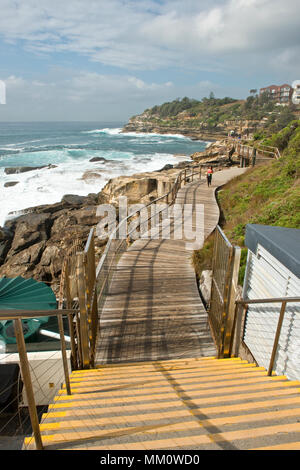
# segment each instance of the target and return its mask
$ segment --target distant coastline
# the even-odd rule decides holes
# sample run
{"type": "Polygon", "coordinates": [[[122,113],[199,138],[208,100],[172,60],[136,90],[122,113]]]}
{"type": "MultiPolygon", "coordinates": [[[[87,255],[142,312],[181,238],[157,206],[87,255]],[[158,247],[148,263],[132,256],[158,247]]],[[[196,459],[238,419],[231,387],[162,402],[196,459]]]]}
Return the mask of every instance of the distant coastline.
{"type": "Polygon", "coordinates": [[[122,129],[121,133],[128,133],[133,132],[143,134],[159,134],[164,135],[166,134],[181,135],[195,141],[214,142],[227,136],[227,134],[223,132],[210,132],[192,130],[190,128],[182,126],[183,127],[166,127],[168,126],[161,127],[157,126],[150,122],[144,122],[140,125],[134,122],[129,121],[122,129]]]}

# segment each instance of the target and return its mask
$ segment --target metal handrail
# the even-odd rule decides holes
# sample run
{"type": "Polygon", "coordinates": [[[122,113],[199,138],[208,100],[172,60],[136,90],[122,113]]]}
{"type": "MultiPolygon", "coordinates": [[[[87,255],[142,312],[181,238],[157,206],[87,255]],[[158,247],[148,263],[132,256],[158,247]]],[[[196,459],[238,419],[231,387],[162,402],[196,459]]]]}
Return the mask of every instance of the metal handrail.
{"type": "MultiPolygon", "coordinates": [[[[167,199],[167,204],[170,205],[172,204],[176,196],[178,190],[181,186],[182,181],[186,182],[187,179],[192,177],[195,175],[199,175],[201,180],[201,171],[204,164],[198,165],[193,165],[192,172],[188,174],[186,169],[182,170],[179,172],[173,185],[169,191],[163,195],[148,203],[143,206],[143,209],[147,208],[155,204],[159,201],[163,199],[167,199]],[[193,171],[194,168],[199,168],[200,171],[196,172],[193,171]],[[168,200],[171,193],[172,197],[170,204],[168,200]],[[182,179],[182,174],[185,176],[182,179]]],[[[133,217],[137,215],[140,211],[140,208],[130,214],[119,223],[118,226],[114,228],[110,235],[106,245],[105,249],[97,266],[96,271],[96,283],[103,268],[105,261],[107,257],[112,243],[115,239],[116,235],[120,229],[121,225],[126,223],[133,217]]],[[[108,277],[110,272],[113,265],[113,259],[110,264],[106,278],[108,277]]],[[[151,215],[148,219],[143,221],[143,224],[147,222],[155,216],[151,215]]],[[[121,244],[123,240],[122,240],[117,248],[116,253],[120,248],[121,244]]]]}
{"type": "Polygon", "coordinates": [[[6,310],[0,310],[0,320],[5,320],[26,319],[48,316],[52,316],[63,315],[73,313],[77,313],[79,309],[72,309],[38,310],[29,310],[31,311],[21,310],[8,309],[6,310]]]}
{"type": "Polygon", "coordinates": [[[236,300],[236,304],[240,304],[245,305],[251,304],[270,303],[277,303],[285,301],[286,302],[300,302],[300,297],[285,297],[281,298],[275,298],[255,299],[249,299],[245,300],[245,299],[240,300],[236,300]]]}
{"type": "Polygon", "coordinates": [[[261,145],[260,143],[259,148],[263,148],[264,150],[264,148],[275,149],[270,153],[274,153],[278,155],[277,156],[276,158],[280,158],[281,156],[280,152],[278,148],[274,146],[270,146],[262,144],[261,145]]]}
{"type": "Polygon", "coordinates": [[[279,159],[281,156],[279,149],[276,147],[271,146],[267,146],[260,144],[256,146],[251,146],[246,144],[242,144],[238,141],[235,139],[234,138],[233,142],[240,146],[241,149],[248,149],[253,151],[254,148],[258,151],[272,155],[277,159],[279,159]],[[268,148],[271,149],[275,149],[272,151],[266,150],[264,150],[268,148]]]}
{"type": "MultiPolygon", "coordinates": [[[[184,181],[194,175],[199,174],[192,171],[189,175],[186,175],[186,170],[186,169],[179,172],[175,181],[172,187],[168,192],[152,201],[151,201],[143,206],[143,209],[148,207],[156,203],[162,199],[164,199],[168,197],[172,192],[178,182],[180,182],[184,181]],[[184,179],[180,178],[182,173],[185,173],[185,175],[184,179]]],[[[114,234],[115,236],[118,231],[120,226],[120,225],[124,223],[134,216],[139,212],[139,209],[130,214],[119,223],[117,227],[113,230],[108,240],[113,239],[114,234]]],[[[199,165],[194,165],[193,168],[202,168],[203,164],[199,165]]]]}
{"type": "Polygon", "coordinates": [[[276,298],[254,299],[247,299],[236,300],[235,317],[237,316],[237,312],[238,306],[243,306],[246,314],[249,305],[275,303],[281,303],[281,307],[275,336],[269,365],[268,372],[268,376],[271,376],[273,371],[274,363],[278,347],[279,340],[287,303],[295,303],[300,302],[300,297],[285,297],[281,298],[276,298]]]}

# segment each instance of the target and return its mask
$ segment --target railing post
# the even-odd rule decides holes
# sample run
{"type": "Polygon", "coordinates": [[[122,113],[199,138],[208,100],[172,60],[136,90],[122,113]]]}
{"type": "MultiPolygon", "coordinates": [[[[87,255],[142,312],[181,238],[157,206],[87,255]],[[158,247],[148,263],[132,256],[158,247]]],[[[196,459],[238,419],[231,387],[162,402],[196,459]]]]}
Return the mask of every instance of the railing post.
{"type": "Polygon", "coordinates": [[[219,347],[218,358],[224,358],[224,350],[226,330],[228,316],[230,289],[230,285],[232,277],[232,263],[234,255],[234,247],[231,246],[229,249],[228,262],[227,270],[226,270],[224,282],[224,288],[223,309],[222,313],[221,334],[221,341],[219,347]]]}
{"type": "Polygon", "coordinates": [[[223,357],[230,357],[231,353],[232,343],[232,337],[234,333],[233,329],[235,317],[235,302],[237,293],[238,277],[239,269],[240,265],[241,249],[238,247],[233,247],[233,252],[231,260],[230,272],[229,279],[229,290],[228,294],[226,323],[223,341],[223,357]]]}
{"type": "Polygon", "coordinates": [[[82,359],[82,364],[83,368],[89,368],[90,364],[89,353],[89,345],[88,322],[88,317],[86,301],[86,288],[85,265],[85,252],[77,253],[77,274],[78,290],[80,313],[80,336],[82,359]]]}
{"type": "Polygon", "coordinates": [[[83,366],[82,349],[81,345],[80,328],[80,318],[79,313],[76,313],[75,318],[76,319],[75,323],[76,335],[77,339],[78,355],[78,362],[79,368],[82,368],[83,366]]]}
{"type": "Polygon", "coordinates": [[[43,447],[39,423],[35,401],[31,379],[28,359],[26,349],[24,337],[23,333],[22,320],[18,318],[14,320],[14,324],[16,339],[20,360],[20,365],[26,393],[31,423],[37,450],[43,450],[43,447]]]}
{"type": "MultiPolygon", "coordinates": [[[[69,333],[70,335],[71,344],[72,362],[74,369],[77,369],[78,365],[77,355],[76,350],[76,345],[74,331],[73,315],[72,314],[68,314],[69,333]]],[[[66,302],[66,306],[69,310],[72,306],[72,299],[70,289],[70,281],[69,274],[70,276],[69,267],[69,260],[66,264],[65,269],[65,288],[66,302]]],[[[60,308],[63,308],[62,304],[60,308]]]]}
{"type": "Polygon", "coordinates": [[[66,344],[64,334],[63,320],[61,315],[57,315],[59,329],[61,345],[62,358],[63,362],[64,374],[66,386],[67,394],[71,396],[71,390],[69,376],[68,364],[66,350],[66,344]]]}
{"type": "Polygon", "coordinates": [[[234,316],[234,320],[232,330],[231,342],[230,347],[230,357],[237,357],[239,354],[239,348],[243,334],[246,317],[248,306],[248,304],[235,302],[234,316]]]}
{"type": "MultiPolygon", "coordinates": [[[[93,228],[90,233],[88,246],[86,254],[87,260],[87,303],[88,321],[90,321],[90,340],[91,352],[90,357],[91,365],[93,366],[95,354],[96,343],[98,324],[97,292],[96,291],[96,272],[95,253],[94,232],[93,228]]],[[[140,231],[142,230],[141,217],[140,213],[140,231]]]]}
{"type": "Polygon", "coordinates": [[[277,351],[279,340],[281,329],[284,317],[286,306],[287,301],[283,301],[282,303],[278,321],[276,333],[274,341],[272,353],[269,366],[268,372],[268,376],[271,376],[272,374],[274,363],[277,351]]]}

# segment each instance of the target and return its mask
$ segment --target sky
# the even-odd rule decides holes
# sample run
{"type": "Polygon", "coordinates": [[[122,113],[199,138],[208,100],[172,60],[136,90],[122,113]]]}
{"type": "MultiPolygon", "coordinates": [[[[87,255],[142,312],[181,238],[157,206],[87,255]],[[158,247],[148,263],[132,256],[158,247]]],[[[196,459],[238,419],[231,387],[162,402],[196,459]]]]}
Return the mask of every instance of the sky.
{"type": "Polygon", "coordinates": [[[0,104],[0,121],[116,121],[125,122],[133,115],[139,114],[149,107],[186,96],[200,100],[211,93],[220,98],[227,96],[243,100],[250,94],[250,90],[273,84],[290,83],[300,78],[300,0],[84,0],[0,0],[0,81],[5,84],[6,104],[0,104]]]}

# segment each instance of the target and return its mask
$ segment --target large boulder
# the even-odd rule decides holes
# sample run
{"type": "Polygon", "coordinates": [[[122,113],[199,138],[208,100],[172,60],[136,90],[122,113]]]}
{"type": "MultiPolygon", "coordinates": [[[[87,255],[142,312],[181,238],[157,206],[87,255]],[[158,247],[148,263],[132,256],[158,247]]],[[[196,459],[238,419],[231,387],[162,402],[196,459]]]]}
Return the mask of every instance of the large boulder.
{"type": "Polygon", "coordinates": [[[96,179],[97,179],[101,178],[101,174],[94,171],[91,171],[89,170],[85,172],[80,179],[88,182],[92,182],[96,179]]]}
{"type": "Polygon", "coordinates": [[[65,251],[58,246],[54,245],[52,241],[48,244],[44,250],[38,267],[37,268],[36,272],[43,276],[45,274],[52,279],[58,278],[61,272],[65,251]]]}
{"type": "Polygon", "coordinates": [[[89,227],[95,225],[99,222],[99,217],[96,216],[96,206],[86,206],[82,208],[72,212],[73,217],[75,218],[78,225],[89,226],[89,227]]]}
{"type": "Polygon", "coordinates": [[[19,217],[11,222],[15,225],[14,236],[8,256],[12,256],[38,242],[48,239],[51,226],[53,222],[51,214],[47,213],[37,214],[31,213],[19,217]]]}
{"type": "Polygon", "coordinates": [[[86,198],[85,196],[81,196],[70,194],[66,194],[68,195],[64,195],[61,201],[62,202],[70,206],[80,206],[84,204],[86,200],[86,198]]]}
{"type": "Polygon", "coordinates": [[[162,169],[158,170],[160,172],[168,170],[173,169],[174,165],[170,164],[166,164],[162,169]]]}
{"type": "Polygon", "coordinates": [[[16,167],[9,167],[4,170],[6,174],[17,174],[35,170],[39,170],[45,168],[54,168],[57,166],[55,165],[50,164],[48,165],[40,166],[30,167],[32,166],[16,167]]]}
{"type": "Polygon", "coordinates": [[[1,267],[0,272],[0,276],[13,277],[19,276],[26,277],[31,276],[36,265],[39,261],[43,252],[46,242],[42,241],[33,245],[22,251],[9,257],[6,263],[1,267]]]}
{"type": "Polygon", "coordinates": [[[12,241],[13,237],[13,233],[6,229],[0,227],[0,265],[3,264],[11,246],[12,241]]]}
{"type": "Polygon", "coordinates": [[[12,187],[18,184],[20,182],[16,181],[12,181],[4,183],[4,187],[12,187]]]}
{"type": "Polygon", "coordinates": [[[107,160],[103,157],[94,157],[90,159],[89,162],[106,162],[107,160]]]}
{"type": "Polygon", "coordinates": [[[44,250],[41,258],[40,263],[42,266],[50,266],[50,265],[54,259],[55,259],[60,255],[60,251],[58,247],[55,245],[48,245],[44,250]]]}
{"type": "Polygon", "coordinates": [[[144,196],[157,191],[158,183],[156,178],[145,176],[137,177],[139,176],[128,177],[120,176],[122,177],[115,178],[109,181],[103,189],[102,191],[108,198],[111,203],[117,202],[118,197],[122,196],[126,196],[129,202],[140,202],[144,196]]]}

